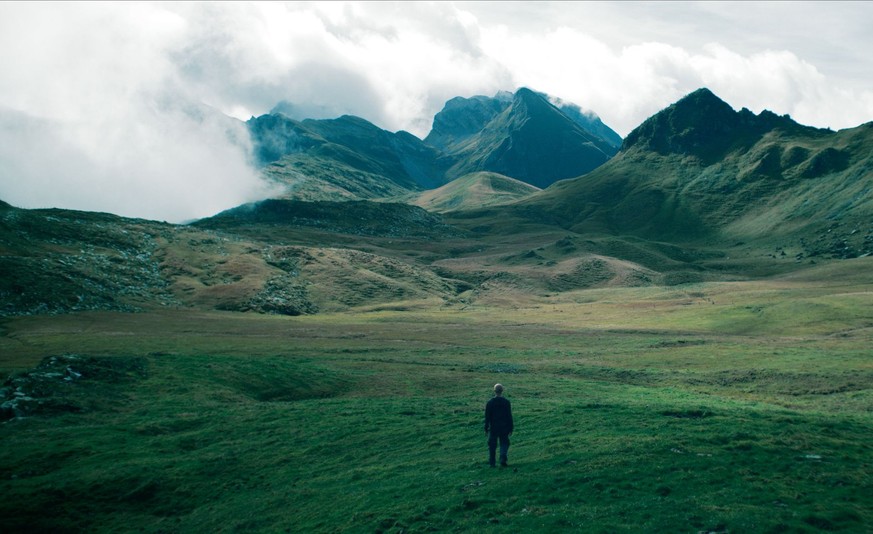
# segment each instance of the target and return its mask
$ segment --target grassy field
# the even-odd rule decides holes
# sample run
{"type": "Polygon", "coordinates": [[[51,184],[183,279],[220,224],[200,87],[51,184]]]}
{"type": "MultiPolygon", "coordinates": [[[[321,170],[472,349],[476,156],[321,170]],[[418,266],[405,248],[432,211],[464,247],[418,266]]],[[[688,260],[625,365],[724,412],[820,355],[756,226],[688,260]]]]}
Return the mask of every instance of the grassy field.
{"type": "Polygon", "coordinates": [[[20,416],[0,424],[0,530],[11,532],[425,532],[429,531],[524,532],[864,532],[873,524],[873,390],[871,261],[868,257],[766,281],[706,283],[670,287],[604,288],[512,301],[386,311],[280,317],[248,313],[164,311],[142,313],[96,312],[3,319],[0,323],[0,367],[11,376],[4,392],[9,399],[18,387],[20,416]],[[505,384],[517,420],[508,469],[488,469],[481,413],[495,381],[505,384]]]}

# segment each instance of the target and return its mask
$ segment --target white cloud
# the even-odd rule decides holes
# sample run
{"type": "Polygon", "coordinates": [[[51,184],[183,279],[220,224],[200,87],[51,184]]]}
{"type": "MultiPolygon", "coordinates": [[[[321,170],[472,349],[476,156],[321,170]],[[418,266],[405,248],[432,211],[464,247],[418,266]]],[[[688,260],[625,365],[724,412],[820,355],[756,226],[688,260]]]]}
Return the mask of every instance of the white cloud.
{"type": "Polygon", "coordinates": [[[181,82],[171,54],[185,34],[189,21],[147,4],[58,4],[20,4],[0,6],[0,65],[4,74],[0,87],[0,199],[24,207],[62,207],[113,212],[124,215],[177,221],[204,216],[267,194],[269,190],[248,163],[249,145],[244,126],[199,103],[181,82]]]}
{"type": "Polygon", "coordinates": [[[624,136],[645,119],[685,95],[701,87],[707,87],[736,108],[746,107],[756,112],[768,109],[780,114],[790,114],[801,123],[822,127],[845,128],[873,119],[873,90],[863,91],[845,89],[835,86],[815,67],[788,51],[766,51],[745,56],[716,43],[706,44],[700,52],[692,53],[682,48],[659,42],[645,42],[615,50],[603,42],[581,31],[563,27],[537,35],[513,32],[508,27],[498,27],[485,30],[484,49],[512,73],[514,84],[529,86],[596,111],[605,122],[624,136]]]}
{"type": "Polygon", "coordinates": [[[447,4],[336,4],[271,3],[248,5],[184,5],[186,19],[199,21],[189,34],[186,46],[175,55],[188,84],[197,87],[204,100],[241,118],[266,112],[283,99],[317,118],[354,113],[391,130],[408,129],[423,137],[429,130],[434,113],[451,97],[472,92],[495,93],[510,80],[503,66],[481,53],[477,45],[479,28],[471,16],[447,4]]]}

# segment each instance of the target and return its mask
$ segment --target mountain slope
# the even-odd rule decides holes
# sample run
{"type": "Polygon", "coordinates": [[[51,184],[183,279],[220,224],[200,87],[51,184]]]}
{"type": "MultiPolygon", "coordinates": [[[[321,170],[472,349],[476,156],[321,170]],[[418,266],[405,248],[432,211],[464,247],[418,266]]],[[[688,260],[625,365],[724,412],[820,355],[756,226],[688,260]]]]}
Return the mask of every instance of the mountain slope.
{"type": "Polygon", "coordinates": [[[439,152],[406,132],[390,133],[358,117],[344,116],[336,119],[295,121],[280,114],[271,114],[251,119],[248,124],[257,158],[269,178],[289,187],[288,196],[316,200],[358,198],[382,198],[439,186],[445,183],[445,167],[439,164],[439,152]]]}
{"type": "Polygon", "coordinates": [[[550,103],[554,105],[563,113],[584,129],[600,138],[617,150],[620,148],[623,140],[620,135],[603,123],[597,114],[591,111],[584,110],[577,105],[557,98],[547,97],[550,103]]]}
{"type": "Polygon", "coordinates": [[[617,150],[608,142],[587,131],[553,105],[542,95],[527,89],[520,89],[514,96],[512,102],[501,112],[493,117],[480,132],[446,145],[452,150],[449,154],[454,162],[448,172],[449,178],[456,178],[472,172],[489,171],[503,174],[541,188],[546,187],[558,180],[582,175],[605,163],[617,150]]]}
{"type": "Polygon", "coordinates": [[[105,310],[132,312],[153,309],[185,309],[243,311],[291,315],[343,310],[354,307],[409,306],[416,301],[438,304],[455,297],[467,284],[441,276],[426,266],[406,258],[409,249],[391,256],[366,251],[368,237],[411,240],[410,249],[425,249],[425,243],[457,236],[458,232],[442,223],[440,218],[413,206],[362,202],[315,203],[275,200],[235,210],[191,225],[176,225],[73,210],[24,210],[0,203],[0,317],[7,316],[105,310]],[[280,239],[259,239],[259,234],[286,236],[280,239]]]}
{"type": "Polygon", "coordinates": [[[836,255],[846,257],[873,252],[871,240],[873,212],[873,123],[838,132],[807,127],[765,111],[757,116],[746,109],[736,112],[706,89],[696,91],[644,122],[627,137],[619,155],[586,176],[560,183],[524,202],[520,209],[556,219],[573,231],[637,235],[645,238],[686,242],[705,240],[726,243],[751,241],[769,245],[791,245],[800,255],[836,255]]]}
{"type": "Polygon", "coordinates": [[[446,152],[451,153],[457,150],[457,146],[482,131],[489,122],[511,105],[513,94],[506,92],[499,92],[493,98],[479,95],[468,98],[456,97],[447,101],[442,110],[435,115],[431,131],[423,141],[428,144],[446,152]]]}

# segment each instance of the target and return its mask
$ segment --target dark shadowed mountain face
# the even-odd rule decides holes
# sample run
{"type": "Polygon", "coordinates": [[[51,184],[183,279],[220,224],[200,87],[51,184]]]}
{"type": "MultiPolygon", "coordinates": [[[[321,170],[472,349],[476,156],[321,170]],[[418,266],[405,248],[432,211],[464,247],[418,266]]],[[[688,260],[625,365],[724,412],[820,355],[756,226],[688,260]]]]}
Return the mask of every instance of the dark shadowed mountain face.
{"type": "MultiPolygon", "coordinates": [[[[447,175],[453,179],[472,172],[487,171],[499,173],[541,188],[547,187],[556,181],[584,174],[603,164],[618,151],[614,145],[584,128],[551,103],[545,96],[527,89],[520,89],[503,111],[496,115],[477,133],[451,141],[448,132],[438,129],[445,126],[435,121],[436,134],[431,134],[441,139],[454,162],[447,175]]],[[[481,109],[481,101],[475,101],[476,108],[481,109]]],[[[459,125],[455,131],[464,131],[459,125]]]]}
{"type": "Polygon", "coordinates": [[[445,106],[434,118],[432,130],[426,138],[425,142],[443,151],[452,152],[457,145],[478,134],[498,115],[511,105],[513,96],[509,93],[501,92],[494,97],[476,96],[468,98],[456,97],[446,102],[445,106]]]}
{"type": "Polygon", "coordinates": [[[787,116],[778,116],[766,110],[758,116],[746,109],[737,112],[707,89],[703,88],[688,95],[645,121],[628,135],[621,148],[625,151],[638,146],[664,155],[669,153],[695,156],[706,162],[714,162],[732,150],[744,146],[751,146],[767,132],[777,128],[787,131],[803,131],[807,134],[814,134],[817,129],[799,125],[787,116]]]}

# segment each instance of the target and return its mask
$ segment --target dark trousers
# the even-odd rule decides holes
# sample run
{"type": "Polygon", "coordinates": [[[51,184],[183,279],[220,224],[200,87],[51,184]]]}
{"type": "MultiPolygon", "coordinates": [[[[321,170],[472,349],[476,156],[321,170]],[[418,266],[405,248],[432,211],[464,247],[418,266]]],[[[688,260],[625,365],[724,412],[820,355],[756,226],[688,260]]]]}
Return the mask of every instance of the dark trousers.
{"type": "Polygon", "coordinates": [[[501,465],[506,465],[509,446],[510,446],[510,442],[508,434],[498,434],[493,431],[489,433],[488,441],[489,455],[489,464],[494,467],[495,463],[498,442],[499,440],[500,454],[500,461],[501,465]]]}

